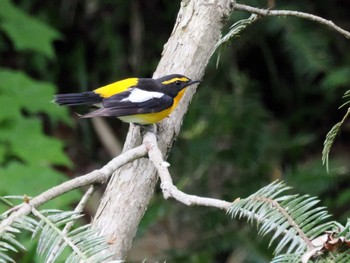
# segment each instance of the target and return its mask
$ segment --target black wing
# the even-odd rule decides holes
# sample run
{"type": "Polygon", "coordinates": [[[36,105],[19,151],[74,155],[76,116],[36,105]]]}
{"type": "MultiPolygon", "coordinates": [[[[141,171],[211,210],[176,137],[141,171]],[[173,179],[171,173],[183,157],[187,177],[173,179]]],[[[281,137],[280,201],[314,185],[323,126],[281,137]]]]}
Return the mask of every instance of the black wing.
{"type": "Polygon", "coordinates": [[[81,116],[82,118],[86,118],[102,116],[111,116],[118,117],[139,114],[143,114],[150,113],[159,112],[168,108],[173,105],[173,98],[165,94],[159,98],[153,98],[146,101],[140,102],[131,102],[126,100],[122,102],[122,100],[127,98],[130,94],[130,91],[127,91],[117,94],[103,100],[101,109],[97,110],[81,116]]]}

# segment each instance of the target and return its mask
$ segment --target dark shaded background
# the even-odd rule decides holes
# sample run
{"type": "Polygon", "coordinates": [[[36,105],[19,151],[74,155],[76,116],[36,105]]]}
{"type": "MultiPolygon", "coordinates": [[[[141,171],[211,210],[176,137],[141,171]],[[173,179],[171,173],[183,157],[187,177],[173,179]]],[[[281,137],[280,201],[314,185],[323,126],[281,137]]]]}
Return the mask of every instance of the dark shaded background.
{"type": "MultiPolygon", "coordinates": [[[[349,124],[345,124],[331,152],[330,173],[322,166],[321,153],[325,136],[334,124],[340,120],[347,109],[337,109],[343,103],[342,96],[350,84],[350,64],[349,40],[321,25],[297,18],[270,17],[263,19],[249,27],[237,38],[225,45],[213,56],[184,121],[182,131],[170,155],[171,170],[174,180],[179,188],[189,193],[228,200],[247,196],[276,179],[282,179],[298,193],[319,196],[322,204],[334,215],[334,219],[344,223],[349,215],[349,124]],[[221,56],[217,68],[216,63],[220,51],[221,56]]],[[[63,37],[54,43],[56,58],[49,60],[41,55],[28,52],[17,52],[5,34],[1,34],[0,67],[22,70],[35,79],[54,83],[60,93],[86,91],[123,78],[133,76],[151,77],[160,58],[163,46],[171,33],[179,7],[180,1],[150,0],[51,1],[33,0],[13,1],[24,11],[57,29],[63,37]]],[[[267,249],[267,240],[257,236],[256,227],[240,221],[233,221],[222,212],[208,208],[189,208],[170,200],[164,201],[158,189],[142,222],[129,262],[149,261],[186,262],[269,262],[272,250],[267,249]]],[[[59,166],[57,170],[71,176],[81,175],[104,164],[111,158],[102,145],[89,120],[78,119],[75,113],[87,109],[76,108],[71,111],[72,125],[62,123],[52,126],[47,115],[42,118],[46,134],[62,139],[66,146],[65,151],[74,164],[71,168],[59,166]]],[[[308,12],[331,20],[345,29],[350,30],[349,12],[350,2],[345,0],[331,1],[277,1],[269,1],[278,9],[288,9],[308,12]]],[[[107,119],[117,139],[123,142],[129,126],[114,119],[107,119]]],[[[248,17],[248,13],[234,12],[226,29],[236,21],[248,17]]],[[[241,1],[240,3],[264,8],[268,5],[265,1],[241,1]]],[[[88,218],[94,214],[97,198],[86,211],[88,218]]]]}

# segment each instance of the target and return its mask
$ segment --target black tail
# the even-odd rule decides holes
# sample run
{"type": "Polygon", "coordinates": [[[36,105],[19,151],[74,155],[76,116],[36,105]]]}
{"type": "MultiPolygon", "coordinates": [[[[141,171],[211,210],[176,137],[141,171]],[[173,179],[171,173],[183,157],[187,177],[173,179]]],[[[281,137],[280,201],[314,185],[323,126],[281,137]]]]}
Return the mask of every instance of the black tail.
{"type": "Polygon", "coordinates": [[[54,100],[54,102],[61,106],[62,105],[68,106],[81,105],[90,105],[100,103],[102,102],[103,98],[99,96],[99,95],[95,93],[90,91],[90,92],[77,93],[65,94],[59,94],[55,95],[54,100]]]}

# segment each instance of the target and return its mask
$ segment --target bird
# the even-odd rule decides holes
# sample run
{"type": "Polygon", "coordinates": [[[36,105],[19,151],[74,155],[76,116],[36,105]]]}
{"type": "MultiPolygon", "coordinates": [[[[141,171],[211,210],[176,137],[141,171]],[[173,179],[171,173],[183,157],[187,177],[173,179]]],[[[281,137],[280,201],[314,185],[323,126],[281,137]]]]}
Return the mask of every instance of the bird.
{"type": "Polygon", "coordinates": [[[142,125],[149,125],[157,123],[169,116],[172,111],[176,108],[180,100],[183,96],[187,87],[200,82],[198,79],[194,81],[184,75],[178,74],[171,74],[156,79],[150,78],[127,78],[99,88],[94,90],[80,93],[56,94],[53,101],[61,106],[93,105],[99,107],[99,109],[80,116],[82,118],[105,117],[116,117],[124,122],[142,125]]]}

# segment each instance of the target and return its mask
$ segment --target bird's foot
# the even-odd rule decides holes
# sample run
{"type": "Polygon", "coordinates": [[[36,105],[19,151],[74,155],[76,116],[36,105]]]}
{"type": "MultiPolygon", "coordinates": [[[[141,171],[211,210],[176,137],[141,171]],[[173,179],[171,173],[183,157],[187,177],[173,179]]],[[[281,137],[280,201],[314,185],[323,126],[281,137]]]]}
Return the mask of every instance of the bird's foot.
{"type": "Polygon", "coordinates": [[[140,125],[141,135],[143,135],[147,132],[151,132],[155,134],[156,136],[157,134],[157,125],[155,124],[151,124],[149,125],[140,125]]]}

